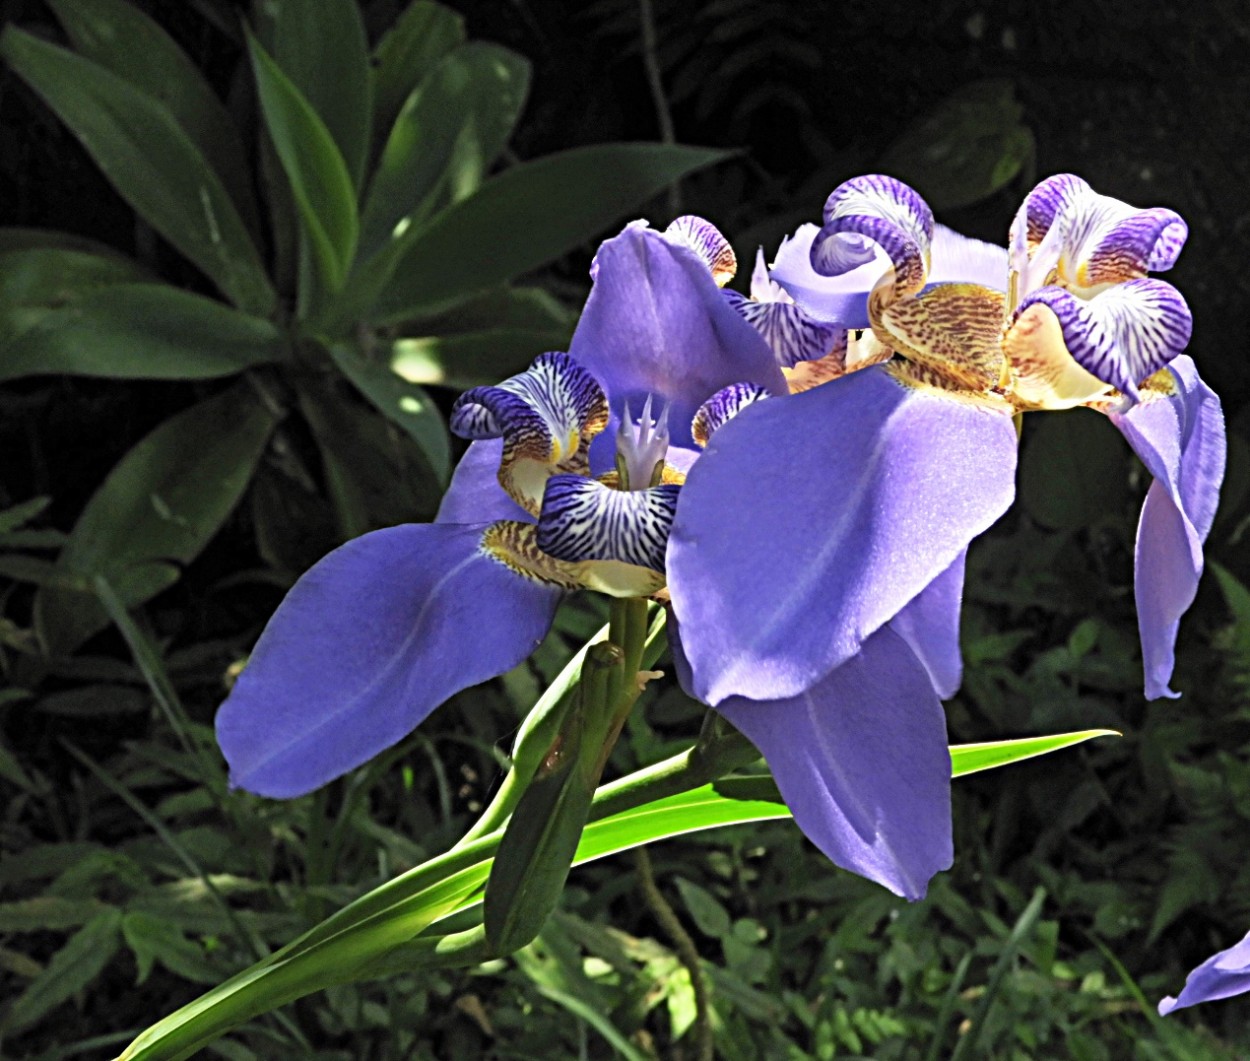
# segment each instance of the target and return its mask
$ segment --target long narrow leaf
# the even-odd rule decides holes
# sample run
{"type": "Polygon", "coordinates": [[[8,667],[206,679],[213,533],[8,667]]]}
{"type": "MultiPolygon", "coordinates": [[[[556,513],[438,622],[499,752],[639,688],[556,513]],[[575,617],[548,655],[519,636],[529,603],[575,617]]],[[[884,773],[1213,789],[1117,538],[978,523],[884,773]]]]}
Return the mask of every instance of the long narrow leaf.
{"type": "Polygon", "coordinates": [[[10,26],[0,37],[0,55],[42,97],[81,142],[122,197],[172,245],[201,269],[237,307],[265,316],[273,309],[277,297],[234,203],[210,164],[166,106],[100,65],[10,26]]]}
{"type": "Polygon", "coordinates": [[[48,0],[76,51],[134,85],[137,89],[162,103],[222,180],[245,221],[255,230],[258,217],[242,143],[233,121],[199,69],[165,31],[129,0],[48,0]]]}
{"type": "Polygon", "coordinates": [[[405,100],[440,59],[465,41],[464,19],[459,14],[441,4],[419,0],[409,5],[378,43],[373,55],[373,127],[378,138],[384,138],[391,129],[405,100]]]}

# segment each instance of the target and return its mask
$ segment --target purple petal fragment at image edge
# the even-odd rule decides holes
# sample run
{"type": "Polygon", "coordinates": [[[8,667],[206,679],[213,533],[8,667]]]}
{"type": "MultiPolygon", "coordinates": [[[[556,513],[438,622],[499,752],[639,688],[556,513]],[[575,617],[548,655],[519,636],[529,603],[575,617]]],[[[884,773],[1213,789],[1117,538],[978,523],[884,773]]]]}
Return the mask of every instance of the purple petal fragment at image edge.
{"type": "Polygon", "coordinates": [[[1224,419],[1218,397],[1200,380],[1191,358],[1181,354],[1169,366],[1179,386],[1179,395],[1139,404],[1126,413],[1110,415],[1154,478],[1143,506],[1137,534],[1135,569],[1135,588],[1145,676],[1145,694],[1148,699],[1179,696],[1169,686],[1174,664],[1174,650],[1180,619],[1193,601],[1203,566],[1203,544],[1213,521],[1226,460],[1224,419]]]}
{"type": "Polygon", "coordinates": [[[971,540],[997,520],[1013,501],[1017,438],[1008,414],[903,386],[879,368],[868,368],[827,385],[778,401],[755,402],[716,433],[684,485],[668,551],[669,586],[693,675],[692,694],[713,706],[734,694],[761,701],[795,696],[857,653],[863,641],[952,565],[971,540]]]}
{"type": "Polygon", "coordinates": [[[559,589],[520,576],[479,548],[485,525],[411,524],[369,533],[327,555],[297,582],[266,627],[232,693],[217,715],[217,734],[234,786],[269,797],[287,798],[307,793],[366,761],[403,738],[454,692],[501,674],[528,656],[547,632],[561,594],[559,589]]]}
{"type": "Polygon", "coordinates": [[[836,865],[875,881],[913,901],[924,897],[930,877],[953,864],[950,794],[951,763],[947,742],[944,713],[927,672],[902,638],[886,626],[870,637],[856,655],[797,697],[771,702],[757,702],[735,697],[722,702],[716,709],[756,745],[768,763],[782,795],[804,834],[836,865]]]}
{"type": "Polygon", "coordinates": [[[1158,1012],[1165,1016],[1176,1009],[1183,1008],[1204,1002],[1227,998],[1250,990],[1250,933],[1239,942],[1226,950],[1217,953],[1197,967],[1187,977],[1185,986],[1178,997],[1166,997],[1158,1005],[1158,1012]]]}

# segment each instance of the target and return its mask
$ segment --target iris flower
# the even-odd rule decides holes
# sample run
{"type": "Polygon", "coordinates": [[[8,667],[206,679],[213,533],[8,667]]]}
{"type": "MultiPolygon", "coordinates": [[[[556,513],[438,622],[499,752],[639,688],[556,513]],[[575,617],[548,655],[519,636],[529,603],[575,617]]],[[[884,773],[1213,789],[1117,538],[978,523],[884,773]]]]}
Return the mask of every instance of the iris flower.
{"type": "Polygon", "coordinates": [[[1179,1008],[1183,1008],[1204,1002],[1226,998],[1250,991],[1250,933],[1237,944],[1212,956],[1192,971],[1189,975],[1179,997],[1166,997],[1159,1003],[1158,1010],[1161,1015],[1166,1015],[1179,1008]]]}

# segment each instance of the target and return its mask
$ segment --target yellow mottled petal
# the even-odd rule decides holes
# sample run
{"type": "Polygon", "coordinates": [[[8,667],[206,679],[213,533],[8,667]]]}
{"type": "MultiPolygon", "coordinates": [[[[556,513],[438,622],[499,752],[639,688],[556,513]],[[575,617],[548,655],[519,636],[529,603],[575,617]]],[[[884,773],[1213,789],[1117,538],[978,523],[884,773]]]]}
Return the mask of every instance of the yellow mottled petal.
{"type": "Polygon", "coordinates": [[[1003,375],[1003,356],[1000,342],[1005,303],[1003,293],[974,284],[942,284],[915,298],[899,300],[882,308],[873,321],[874,330],[905,357],[944,378],[957,388],[985,392],[998,385],[1003,375]]]}
{"type": "Polygon", "coordinates": [[[538,547],[536,539],[537,526],[517,521],[499,521],[487,529],[483,536],[481,549],[522,576],[569,590],[582,588],[594,590],[618,597],[643,597],[652,595],[666,585],[665,575],[648,568],[613,560],[569,562],[553,558],[538,547]]]}
{"type": "Polygon", "coordinates": [[[1027,308],[1007,331],[1003,339],[1003,350],[1008,361],[1012,399],[1018,407],[1025,410],[1045,409],[1060,410],[1107,399],[1113,389],[1081,367],[1068,350],[1058,317],[1050,307],[1036,302],[1027,308]]]}
{"type": "Polygon", "coordinates": [[[995,393],[969,390],[953,386],[949,378],[926,365],[900,359],[895,359],[884,366],[884,371],[902,385],[964,404],[995,411],[1010,416],[1015,412],[1013,405],[1005,398],[995,393]]]}

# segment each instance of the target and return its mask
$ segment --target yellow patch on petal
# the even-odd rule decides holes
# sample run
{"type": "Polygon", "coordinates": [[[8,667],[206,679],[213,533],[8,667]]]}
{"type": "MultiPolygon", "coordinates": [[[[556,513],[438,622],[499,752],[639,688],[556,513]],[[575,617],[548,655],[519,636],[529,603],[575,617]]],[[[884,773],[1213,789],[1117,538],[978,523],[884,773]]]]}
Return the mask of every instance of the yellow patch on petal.
{"type": "Polygon", "coordinates": [[[885,366],[884,371],[901,385],[965,404],[1011,416],[1015,411],[1013,405],[1004,397],[992,392],[973,391],[953,386],[949,378],[926,365],[895,358],[885,366]]]}
{"type": "MultiPolygon", "coordinates": [[[[1150,376],[1138,386],[1139,399],[1138,404],[1146,404],[1180,394],[1180,389],[1175,377],[1166,366],[1150,376]]],[[[1104,413],[1121,411],[1123,396],[1119,390],[1113,389],[1104,397],[1083,404],[1088,407],[1104,413]]]]}
{"type": "Polygon", "coordinates": [[[1060,410],[1107,399],[1113,389],[1087,371],[1076,361],[1067,348],[1059,319],[1051,308],[1041,303],[1034,303],[1025,310],[1007,331],[1002,342],[1010,376],[1009,385],[1014,405],[1023,410],[1060,410]]]}
{"type": "Polygon", "coordinates": [[[569,590],[583,588],[595,590],[617,597],[644,597],[652,595],[666,585],[664,574],[640,566],[613,560],[601,560],[573,562],[556,559],[540,549],[536,542],[537,526],[517,521],[498,521],[487,528],[483,535],[481,547],[491,557],[524,577],[569,590]]]}
{"type": "MultiPolygon", "coordinates": [[[[666,462],[662,470],[660,484],[684,485],[686,478],[686,474],[674,466],[666,462]]],[[[615,470],[609,470],[596,478],[600,483],[613,489],[620,489],[620,474],[615,470]]]]}
{"type": "Polygon", "coordinates": [[[1004,293],[974,284],[942,284],[915,298],[900,300],[882,308],[873,322],[874,329],[903,356],[945,378],[957,387],[984,393],[998,385],[1003,375],[1003,356],[1000,343],[1005,304],[1004,293]]]}
{"type": "Polygon", "coordinates": [[[857,336],[848,336],[845,350],[837,350],[821,358],[798,362],[792,367],[781,367],[791,394],[797,394],[871,365],[887,361],[893,356],[893,351],[878,340],[871,330],[865,329],[857,336]]]}

